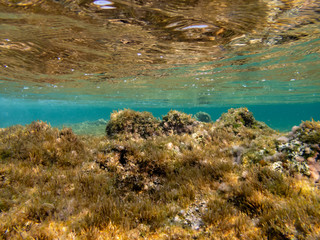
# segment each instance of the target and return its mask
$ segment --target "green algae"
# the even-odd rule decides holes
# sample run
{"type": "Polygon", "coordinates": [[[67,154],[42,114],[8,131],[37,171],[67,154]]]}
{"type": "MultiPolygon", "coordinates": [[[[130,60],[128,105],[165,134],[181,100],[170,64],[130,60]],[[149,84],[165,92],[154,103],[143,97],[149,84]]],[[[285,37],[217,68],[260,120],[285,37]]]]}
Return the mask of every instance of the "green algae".
{"type": "Polygon", "coordinates": [[[56,129],[43,122],[34,122],[26,126],[15,126],[0,130],[0,234],[5,239],[25,238],[54,239],[60,238],[69,239],[77,238],[106,239],[168,239],[172,238],[223,239],[312,239],[320,237],[320,198],[317,180],[311,174],[289,166],[287,163],[297,161],[282,146],[296,142],[302,150],[303,163],[311,169],[318,163],[316,142],[305,136],[307,125],[312,133],[312,139],[317,139],[317,125],[304,123],[292,132],[282,135],[254,119],[253,115],[245,108],[229,110],[215,123],[201,123],[189,115],[172,110],[159,121],[149,113],[135,112],[127,109],[113,113],[107,125],[107,136],[78,136],[70,129],[56,129]],[[307,147],[311,148],[309,154],[304,151],[307,147]],[[280,170],[274,167],[276,163],[280,166],[280,170]],[[309,161],[312,157],[314,162],[309,161]]]}

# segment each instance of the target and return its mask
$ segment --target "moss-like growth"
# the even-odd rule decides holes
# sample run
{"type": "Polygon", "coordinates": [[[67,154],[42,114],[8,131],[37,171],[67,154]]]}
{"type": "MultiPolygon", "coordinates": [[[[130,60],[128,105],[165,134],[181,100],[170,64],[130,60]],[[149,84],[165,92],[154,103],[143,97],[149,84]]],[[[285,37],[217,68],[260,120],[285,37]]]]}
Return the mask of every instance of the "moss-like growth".
{"type": "Polygon", "coordinates": [[[194,116],[197,121],[209,123],[210,122],[212,122],[211,117],[208,113],[204,112],[199,112],[194,115],[194,116]]]}
{"type": "Polygon", "coordinates": [[[280,152],[286,157],[282,161],[282,167],[291,171],[292,172],[298,172],[311,177],[316,181],[320,181],[320,162],[319,164],[320,156],[320,122],[312,121],[301,122],[300,126],[293,127],[291,132],[287,135],[287,142],[283,143],[279,143],[277,147],[279,152],[280,152]]]}
{"type": "Polygon", "coordinates": [[[171,133],[176,134],[188,133],[189,134],[193,132],[194,128],[197,124],[197,123],[196,119],[192,118],[192,116],[175,110],[171,110],[164,116],[163,117],[161,122],[160,125],[165,133],[167,134],[171,132],[171,133]]]}
{"type": "Polygon", "coordinates": [[[110,120],[107,124],[106,129],[106,135],[110,137],[118,135],[123,135],[136,136],[144,138],[147,138],[156,134],[157,130],[158,130],[159,122],[151,113],[147,112],[139,112],[128,109],[124,109],[126,110],[115,111],[110,115],[110,120]]]}
{"type": "Polygon", "coordinates": [[[218,121],[222,123],[223,125],[227,126],[231,126],[234,128],[244,127],[253,128],[264,128],[267,126],[266,125],[255,120],[255,119],[252,113],[246,108],[238,108],[236,109],[230,108],[227,113],[222,114],[218,121]]]}
{"type": "MultiPolygon", "coordinates": [[[[298,178],[290,171],[278,171],[273,165],[280,162],[281,168],[285,170],[288,165],[289,152],[281,151],[280,146],[288,144],[293,151],[302,155],[311,168],[317,169],[318,163],[316,144],[309,139],[304,142],[297,137],[304,135],[297,128],[286,137],[267,128],[246,127],[239,119],[241,126],[235,131],[234,127],[216,123],[199,123],[188,115],[172,111],[164,122],[175,122],[167,131],[159,126],[159,134],[151,138],[140,136],[140,129],[146,130],[143,123],[140,128],[130,123],[130,128],[139,129],[132,131],[118,129],[115,134],[116,138],[87,136],[83,137],[75,135],[70,129],[59,130],[41,122],[35,122],[26,126],[16,126],[0,130],[0,236],[5,239],[98,239],[233,239],[320,239],[320,194],[315,182],[300,174],[298,178]],[[177,124],[179,117],[186,126],[177,124]],[[191,129],[182,131],[187,125],[191,129]],[[193,134],[177,134],[191,132],[193,134]]],[[[132,113],[139,118],[141,113],[132,113]]]]}
{"type": "Polygon", "coordinates": [[[29,161],[35,164],[41,164],[48,165],[52,164],[69,165],[77,165],[81,159],[86,158],[85,150],[83,144],[73,132],[71,129],[65,128],[60,131],[56,128],[53,128],[45,122],[37,121],[38,122],[33,122],[25,128],[19,127],[11,127],[0,133],[2,137],[2,142],[0,150],[2,158],[8,158],[25,161],[29,161]]]}
{"type": "Polygon", "coordinates": [[[299,127],[294,131],[294,135],[301,141],[308,144],[320,144],[320,121],[316,121],[312,120],[313,121],[306,121],[301,123],[299,127]]]}

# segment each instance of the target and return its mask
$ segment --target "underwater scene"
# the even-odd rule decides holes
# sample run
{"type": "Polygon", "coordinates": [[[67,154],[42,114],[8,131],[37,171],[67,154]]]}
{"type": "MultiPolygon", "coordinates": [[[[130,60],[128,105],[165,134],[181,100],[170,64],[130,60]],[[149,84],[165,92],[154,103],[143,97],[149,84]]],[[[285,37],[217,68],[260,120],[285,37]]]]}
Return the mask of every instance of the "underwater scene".
{"type": "Polygon", "coordinates": [[[315,0],[38,0],[0,0],[0,239],[269,239],[320,239],[320,2],[315,0]]]}

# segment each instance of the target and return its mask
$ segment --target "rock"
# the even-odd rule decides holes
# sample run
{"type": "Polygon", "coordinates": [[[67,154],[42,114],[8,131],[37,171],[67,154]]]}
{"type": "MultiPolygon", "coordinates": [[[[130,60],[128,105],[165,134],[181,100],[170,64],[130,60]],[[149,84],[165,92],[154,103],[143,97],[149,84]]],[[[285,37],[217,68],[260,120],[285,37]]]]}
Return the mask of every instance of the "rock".
{"type": "Polygon", "coordinates": [[[189,134],[193,133],[194,127],[198,125],[200,123],[193,118],[189,115],[175,110],[172,110],[167,113],[167,115],[163,116],[160,126],[162,129],[164,133],[168,134],[172,133],[177,134],[187,133],[189,134]]]}
{"type": "Polygon", "coordinates": [[[207,209],[207,205],[206,201],[201,201],[203,202],[196,201],[196,202],[190,205],[186,210],[182,209],[179,213],[180,214],[176,215],[172,221],[177,224],[180,224],[184,226],[182,227],[187,227],[197,231],[204,227],[204,223],[202,219],[203,211],[204,213],[207,209]]]}
{"type": "Polygon", "coordinates": [[[210,122],[212,122],[211,117],[208,113],[204,112],[199,112],[194,115],[194,116],[197,121],[209,123],[210,122]]]}
{"type": "Polygon", "coordinates": [[[173,144],[174,143],[170,142],[166,145],[168,150],[172,150],[173,148],[173,144]]]}
{"type": "Polygon", "coordinates": [[[110,137],[121,134],[132,136],[133,134],[142,138],[147,138],[153,136],[158,128],[159,122],[151,113],[147,112],[139,112],[128,109],[116,111],[111,114],[110,119],[106,126],[106,135],[110,137]]]}
{"type": "Polygon", "coordinates": [[[242,179],[246,179],[248,175],[248,170],[247,172],[246,170],[242,172],[241,177],[242,179]]]}
{"type": "Polygon", "coordinates": [[[285,137],[286,136],[282,136],[276,139],[278,140],[278,141],[282,143],[286,143],[289,142],[289,138],[285,137]]]}
{"type": "Polygon", "coordinates": [[[299,126],[293,126],[291,130],[292,133],[294,134],[299,128],[299,126]]]}
{"type": "Polygon", "coordinates": [[[223,182],[223,183],[220,184],[218,188],[218,190],[224,193],[229,192],[231,189],[230,185],[228,185],[228,184],[223,182]]]}
{"type": "Polygon", "coordinates": [[[295,159],[297,162],[303,162],[306,160],[301,156],[296,156],[295,159]]]}
{"type": "Polygon", "coordinates": [[[244,151],[244,148],[240,146],[233,146],[232,151],[233,156],[234,158],[234,162],[238,164],[241,164],[241,157],[244,151]]]}
{"type": "Polygon", "coordinates": [[[308,164],[311,164],[316,162],[316,161],[315,157],[309,157],[307,160],[308,164]]]}
{"type": "Polygon", "coordinates": [[[311,165],[309,167],[310,174],[310,178],[314,180],[316,182],[320,179],[320,175],[318,170],[317,170],[315,166],[311,165]]]}

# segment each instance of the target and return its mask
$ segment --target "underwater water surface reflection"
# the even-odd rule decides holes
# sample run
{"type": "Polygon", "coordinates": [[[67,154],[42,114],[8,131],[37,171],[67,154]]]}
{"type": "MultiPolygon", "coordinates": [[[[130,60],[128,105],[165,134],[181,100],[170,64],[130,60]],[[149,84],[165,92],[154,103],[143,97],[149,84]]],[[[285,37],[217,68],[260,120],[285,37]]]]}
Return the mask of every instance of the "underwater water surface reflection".
{"type": "MultiPolygon", "coordinates": [[[[131,1],[122,0],[106,1],[102,0],[62,1],[21,1],[0,0],[0,21],[1,25],[0,38],[0,97],[10,103],[18,99],[34,101],[35,106],[39,100],[65,101],[66,105],[70,103],[75,104],[103,105],[109,108],[129,107],[134,108],[178,108],[217,107],[241,105],[292,104],[315,103],[320,102],[319,52],[320,46],[319,2],[314,0],[302,1],[267,1],[263,0],[229,1],[190,0],[186,1],[157,1],[153,0],[131,1]]],[[[305,119],[311,118],[309,113],[305,119]]],[[[315,109],[315,115],[320,111],[315,109]]]]}

